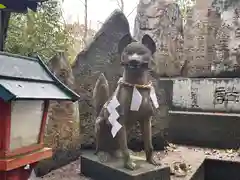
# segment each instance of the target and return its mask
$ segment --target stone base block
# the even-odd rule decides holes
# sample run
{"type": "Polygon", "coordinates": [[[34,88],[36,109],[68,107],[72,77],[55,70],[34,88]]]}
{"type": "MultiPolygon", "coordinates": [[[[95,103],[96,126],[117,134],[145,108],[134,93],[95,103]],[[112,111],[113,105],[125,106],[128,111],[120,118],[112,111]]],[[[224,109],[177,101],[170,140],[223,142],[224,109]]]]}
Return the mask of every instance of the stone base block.
{"type": "Polygon", "coordinates": [[[89,177],[95,180],[111,180],[109,179],[118,180],[170,180],[170,169],[171,168],[162,166],[156,167],[143,161],[136,161],[136,162],[139,166],[138,170],[131,171],[123,168],[123,162],[120,160],[112,160],[111,162],[103,163],[98,160],[98,157],[91,152],[84,152],[81,157],[81,173],[85,176],[89,177]]]}

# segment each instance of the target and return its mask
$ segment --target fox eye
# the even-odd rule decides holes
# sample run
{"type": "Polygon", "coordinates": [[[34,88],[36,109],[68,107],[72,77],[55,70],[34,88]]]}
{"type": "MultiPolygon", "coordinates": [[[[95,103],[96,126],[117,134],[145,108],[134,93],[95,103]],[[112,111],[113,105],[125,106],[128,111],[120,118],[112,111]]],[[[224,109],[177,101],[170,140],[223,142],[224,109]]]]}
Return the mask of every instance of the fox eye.
{"type": "Polygon", "coordinates": [[[129,55],[133,55],[135,52],[129,49],[129,50],[126,51],[126,54],[129,55]]]}

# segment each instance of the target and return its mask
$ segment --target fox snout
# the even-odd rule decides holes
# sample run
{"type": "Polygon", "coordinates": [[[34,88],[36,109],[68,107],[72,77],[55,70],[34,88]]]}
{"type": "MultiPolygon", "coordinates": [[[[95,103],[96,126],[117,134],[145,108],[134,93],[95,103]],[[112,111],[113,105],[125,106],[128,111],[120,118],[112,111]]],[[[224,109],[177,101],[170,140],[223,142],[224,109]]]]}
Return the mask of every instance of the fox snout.
{"type": "Polygon", "coordinates": [[[128,56],[129,61],[137,62],[141,62],[142,60],[142,56],[136,53],[133,54],[128,56]]]}
{"type": "Polygon", "coordinates": [[[125,57],[121,64],[124,65],[128,66],[130,68],[137,68],[148,67],[148,63],[149,65],[148,61],[145,60],[144,56],[140,54],[135,53],[130,55],[125,56],[125,57]]]}

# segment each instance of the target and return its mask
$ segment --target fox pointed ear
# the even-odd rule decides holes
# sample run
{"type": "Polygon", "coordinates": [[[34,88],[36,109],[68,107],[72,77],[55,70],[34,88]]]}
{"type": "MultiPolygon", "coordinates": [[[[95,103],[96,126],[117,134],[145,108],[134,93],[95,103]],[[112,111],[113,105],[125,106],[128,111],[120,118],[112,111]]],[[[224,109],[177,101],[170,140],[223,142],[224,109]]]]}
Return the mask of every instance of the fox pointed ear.
{"type": "Polygon", "coordinates": [[[118,47],[118,53],[121,55],[125,47],[133,41],[133,39],[130,34],[125,35],[119,42],[118,47]]]}
{"type": "Polygon", "coordinates": [[[146,46],[151,52],[153,55],[156,51],[156,45],[154,41],[150,36],[146,34],[146,35],[143,36],[142,40],[142,44],[146,46]]]}

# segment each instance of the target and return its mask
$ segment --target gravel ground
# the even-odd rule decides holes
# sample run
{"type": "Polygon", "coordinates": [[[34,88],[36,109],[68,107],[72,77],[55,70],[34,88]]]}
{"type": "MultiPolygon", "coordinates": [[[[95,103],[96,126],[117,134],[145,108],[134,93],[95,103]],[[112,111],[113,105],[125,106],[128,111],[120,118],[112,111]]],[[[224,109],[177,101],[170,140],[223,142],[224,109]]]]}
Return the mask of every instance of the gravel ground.
{"type": "Polygon", "coordinates": [[[80,175],[80,162],[81,161],[77,160],[63,167],[53,171],[43,177],[36,177],[29,179],[32,180],[91,180],[90,178],[86,178],[86,177],[80,175]]]}
{"type": "MultiPolygon", "coordinates": [[[[240,161],[240,157],[236,151],[232,150],[226,150],[206,149],[193,147],[179,146],[178,146],[171,144],[170,145],[165,152],[157,152],[156,154],[156,158],[160,160],[163,163],[171,167],[177,162],[187,164],[184,166],[190,166],[193,171],[194,167],[194,166],[198,166],[198,161],[200,160],[201,162],[201,155],[204,160],[204,157],[213,157],[219,159],[224,159],[240,161]],[[198,158],[195,157],[197,154],[198,158]],[[192,157],[190,156],[192,153],[192,157]],[[199,152],[200,154],[196,153],[199,152]]],[[[30,178],[30,180],[91,180],[91,179],[80,175],[80,162],[81,161],[77,160],[63,167],[53,171],[50,173],[41,178],[35,177],[30,178]]],[[[143,152],[134,154],[139,157],[143,157],[144,153],[143,152]]],[[[173,174],[171,177],[172,180],[176,179],[173,174]]],[[[191,174],[190,170],[186,175],[187,176],[191,174]]]]}

